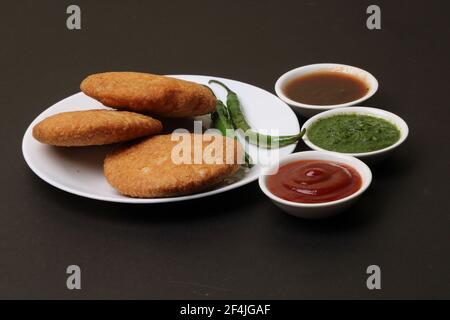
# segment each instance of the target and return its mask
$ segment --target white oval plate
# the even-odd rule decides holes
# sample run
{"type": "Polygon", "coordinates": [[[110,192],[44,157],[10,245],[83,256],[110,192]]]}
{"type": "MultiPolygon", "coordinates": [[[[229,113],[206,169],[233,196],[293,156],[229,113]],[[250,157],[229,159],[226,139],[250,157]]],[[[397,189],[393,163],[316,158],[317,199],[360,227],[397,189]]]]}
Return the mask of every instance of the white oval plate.
{"type": "MultiPolygon", "coordinates": [[[[105,201],[127,203],[158,203],[180,201],[205,197],[234,189],[254,181],[259,177],[261,165],[257,165],[249,170],[241,170],[235,177],[211,190],[191,195],[177,197],[140,199],[127,197],[120,194],[108,184],[103,174],[103,161],[111,146],[100,146],[76,148],[58,148],[39,143],[32,137],[32,129],[35,124],[49,116],[61,112],[92,109],[109,109],[97,101],[80,92],[65,99],[55,104],[43,112],[30,124],[23,138],[22,149],[24,157],[29,167],[42,179],[52,185],[67,192],[93,199],[105,201]]],[[[262,89],[242,82],[209,76],[185,75],[174,75],[173,77],[206,84],[212,79],[222,81],[238,94],[247,118],[252,127],[261,130],[278,130],[281,135],[297,134],[300,129],[297,118],[291,108],[274,95],[262,89]]],[[[293,144],[279,149],[267,150],[253,146],[249,146],[249,155],[256,160],[259,151],[271,158],[283,157],[293,152],[297,145],[293,144]]],[[[211,86],[218,98],[225,102],[227,92],[215,84],[211,86]]]]}

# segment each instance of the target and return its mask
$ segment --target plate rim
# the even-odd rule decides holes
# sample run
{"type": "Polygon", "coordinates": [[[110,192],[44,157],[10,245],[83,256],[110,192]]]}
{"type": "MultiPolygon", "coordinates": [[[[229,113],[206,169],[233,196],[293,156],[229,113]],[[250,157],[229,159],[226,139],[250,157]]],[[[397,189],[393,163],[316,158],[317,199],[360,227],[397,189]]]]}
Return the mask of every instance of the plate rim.
{"type": "MultiPolygon", "coordinates": [[[[193,200],[214,195],[236,189],[258,180],[261,172],[256,173],[255,176],[248,179],[242,179],[238,181],[220,188],[199,193],[175,197],[159,198],[134,198],[123,196],[123,198],[116,198],[105,196],[98,196],[72,188],[58,182],[44,174],[35,166],[31,160],[25,145],[28,137],[32,137],[32,130],[35,124],[43,113],[50,109],[57,104],[84,93],[80,91],[54,103],[50,106],[38,114],[28,126],[23,136],[21,146],[23,156],[26,163],[31,170],[41,179],[54,187],[71,194],[81,197],[105,202],[135,204],[148,204],[167,203],[193,200]]],[[[287,104],[274,94],[266,90],[250,84],[241,81],[214,76],[200,75],[177,74],[175,75],[166,75],[172,77],[208,77],[221,80],[234,81],[266,92],[272,95],[286,106],[293,117],[298,120],[295,112],[287,104]]],[[[293,148],[287,152],[289,154],[293,153],[299,141],[288,146],[293,148]]],[[[298,130],[300,133],[300,124],[297,120],[298,130]]]]}

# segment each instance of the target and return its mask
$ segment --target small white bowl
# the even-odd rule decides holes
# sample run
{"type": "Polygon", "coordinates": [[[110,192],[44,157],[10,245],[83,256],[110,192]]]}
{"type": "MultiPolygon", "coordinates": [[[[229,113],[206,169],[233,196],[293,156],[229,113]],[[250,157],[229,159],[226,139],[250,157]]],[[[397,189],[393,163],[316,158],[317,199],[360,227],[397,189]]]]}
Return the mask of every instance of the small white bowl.
{"type": "Polygon", "coordinates": [[[374,76],[365,70],[355,67],[341,64],[325,63],[315,64],[300,67],[289,71],[281,76],[277,81],[275,85],[275,90],[278,97],[290,106],[302,116],[309,117],[321,112],[327,110],[355,105],[368,99],[376,93],[378,89],[378,82],[374,76]],[[284,94],[284,89],[287,84],[298,77],[313,73],[324,72],[324,71],[345,73],[356,77],[368,85],[369,89],[366,95],[356,100],[347,103],[332,105],[312,105],[302,103],[292,100],[284,94]]]}
{"type": "Polygon", "coordinates": [[[383,149],[369,152],[359,153],[345,153],[345,155],[353,156],[361,159],[369,163],[374,163],[382,159],[389,153],[402,144],[406,139],[409,133],[408,127],[405,121],[398,116],[390,112],[381,109],[368,107],[362,107],[354,106],[356,107],[341,108],[327,111],[320,113],[306,121],[302,127],[302,130],[306,128],[306,133],[303,137],[304,142],[312,149],[318,151],[329,151],[331,150],[326,150],[316,145],[308,139],[308,128],[317,120],[341,114],[357,114],[374,116],[388,121],[396,126],[400,132],[400,139],[392,145],[383,149]]]}
{"type": "MultiPolygon", "coordinates": [[[[358,191],[344,198],[330,202],[320,203],[301,203],[289,201],[281,198],[275,195],[268,189],[267,184],[269,175],[260,175],[259,180],[259,185],[264,194],[271,199],[273,203],[287,213],[298,217],[310,219],[316,219],[328,217],[338,214],[352,205],[370,185],[372,180],[372,174],[370,169],[365,163],[358,159],[353,157],[337,153],[330,152],[308,151],[291,154],[283,158],[279,163],[280,167],[289,163],[300,160],[320,160],[331,161],[345,164],[350,166],[356,170],[360,175],[362,179],[362,185],[358,191]]],[[[273,173],[276,168],[276,164],[267,170],[273,173]]]]}

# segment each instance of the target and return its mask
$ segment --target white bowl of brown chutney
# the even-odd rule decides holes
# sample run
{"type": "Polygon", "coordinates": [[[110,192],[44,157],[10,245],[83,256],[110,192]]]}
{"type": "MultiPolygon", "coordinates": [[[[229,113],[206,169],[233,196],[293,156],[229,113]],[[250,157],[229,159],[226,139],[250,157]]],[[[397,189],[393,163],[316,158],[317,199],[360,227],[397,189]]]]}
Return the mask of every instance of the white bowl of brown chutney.
{"type": "Polygon", "coordinates": [[[360,103],[368,99],[374,95],[378,89],[378,81],[373,75],[362,69],[348,65],[329,63],[322,63],[304,66],[294,69],[282,75],[277,81],[275,85],[275,90],[278,97],[293,108],[300,115],[306,117],[310,117],[323,111],[355,105],[360,103]]]}

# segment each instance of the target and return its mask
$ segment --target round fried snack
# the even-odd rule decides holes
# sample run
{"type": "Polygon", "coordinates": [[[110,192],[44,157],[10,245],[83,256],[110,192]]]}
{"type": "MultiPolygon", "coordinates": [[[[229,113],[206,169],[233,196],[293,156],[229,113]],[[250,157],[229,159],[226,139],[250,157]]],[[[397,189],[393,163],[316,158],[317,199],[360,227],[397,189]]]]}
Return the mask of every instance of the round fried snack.
{"type": "Polygon", "coordinates": [[[61,113],[48,117],[33,127],[33,134],[34,138],[43,143],[58,146],[72,147],[73,146],[81,146],[102,145],[131,140],[141,137],[156,134],[162,131],[162,125],[160,121],[144,115],[125,111],[105,110],[88,110],[84,111],[78,111],[61,113]]]}
{"type": "Polygon", "coordinates": [[[236,173],[242,163],[243,151],[237,141],[220,135],[202,135],[185,133],[178,136],[180,140],[172,141],[172,135],[160,135],[151,137],[137,143],[121,146],[109,153],[104,162],[104,173],[109,183],[122,194],[133,197],[147,198],[177,196],[191,194],[207,189],[221,182],[226,178],[236,173]]]}
{"type": "Polygon", "coordinates": [[[189,117],[211,113],[215,110],[216,98],[208,88],[202,85],[192,82],[169,77],[150,74],[133,72],[108,72],[88,76],[81,84],[81,90],[87,95],[110,107],[164,117],[173,118],[189,117]]]}

